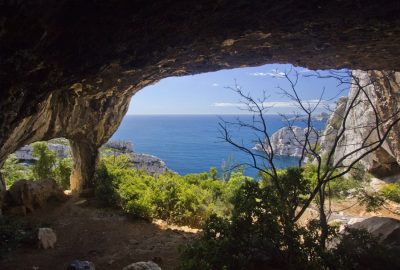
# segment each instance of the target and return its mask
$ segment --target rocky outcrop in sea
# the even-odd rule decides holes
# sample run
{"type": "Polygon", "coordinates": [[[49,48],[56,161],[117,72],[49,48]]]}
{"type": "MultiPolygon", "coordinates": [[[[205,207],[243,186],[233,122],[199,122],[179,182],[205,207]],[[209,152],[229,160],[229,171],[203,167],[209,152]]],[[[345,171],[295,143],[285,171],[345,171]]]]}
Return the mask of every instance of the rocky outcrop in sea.
{"type": "MultiPolygon", "coordinates": [[[[272,149],[275,155],[285,156],[300,157],[302,156],[303,146],[305,142],[307,130],[297,126],[292,126],[290,127],[284,127],[280,129],[276,132],[272,134],[270,138],[272,149]]],[[[264,145],[256,144],[253,149],[260,151],[268,151],[269,149],[267,142],[264,142],[264,145]]],[[[308,141],[309,139],[310,144],[314,144],[317,139],[317,135],[315,132],[311,132],[308,141]]]]}

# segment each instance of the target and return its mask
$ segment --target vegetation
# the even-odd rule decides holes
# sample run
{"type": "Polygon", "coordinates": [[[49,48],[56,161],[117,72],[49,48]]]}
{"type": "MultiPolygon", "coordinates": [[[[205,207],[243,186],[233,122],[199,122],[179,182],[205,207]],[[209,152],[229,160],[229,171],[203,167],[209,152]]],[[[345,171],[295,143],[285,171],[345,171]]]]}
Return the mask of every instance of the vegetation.
{"type": "Polygon", "coordinates": [[[312,182],[306,179],[301,169],[297,168],[289,168],[278,173],[283,193],[270,183],[270,177],[264,175],[262,184],[252,180],[247,180],[232,198],[233,209],[230,217],[220,217],[213,215],[205,222],[203,236],[182,248],[181,253],[182,262],[181,269],[185,270],[202,269],[206,270],[253,269],[399,269],[400,265],[396,250],[379,243],[378,239],[365,231],[348,229],[346,233],[338,235],[337,228],[329,226],[327,241],[337,238],[341,240],[337,246],[328,250],[321,246],[320,229],[319,220],[311,220],[306,228],[292,222],[297,206],[303,202],[312,182]],[[280,199],[281,195],[285,200],[280,199]]]}
{"type": "Polygon", "coordinates": [[[44,224],[38,224],[30,222],[23,222],[3,216],[0,216],[0,259],[7,253],[19,247],[24,246],[30,246],[37,245],[37,231],[39,227],[47,226],[44,224]]]}
{"type": "Polygon", "coordinates": [[[380,191],[381,196],[382,196],[386,199],[393,201],[397,203],[400,203],[400,183],[390,183],[383,185],[380,191]]]}
{"type": "Polygon", "coordinates": [[[9,187],[16,181],[22,179],[28,179],[33,178],[31,169],[24,165],[19,163],[14,154],[13,154],[8,157],[0,171],[5,180],[6,186],[9,187]]]}
{"type": "Polygon", "coordinates": [[[124,155],[109,157],[103,157],[96,171],[95,178],[95,193],[98,200],[103,206],[119,206],[128,214],[133,217],[138,217],[147,219],[158,218],[166,220],[173,223],[189,225],[196,227],[201,226],[210,215],[214,214],[222,216],[230,213],[232,208],[229,202],[233,195],[243,183],[251,178],[243,176],[242,172],[238,171],[233,173],[228,181],[223,181],[217,178],[217,172],[215,168],[212,168],[209,173],[190,174],[185,176],[181,176],[175,173],[169,172],[164,173],[158,176],[151,176],[140,170],[131,169],[129,157],[124,155]]]}
{"type": "MultiPolygon", "coordinates": [[[[25,179],[38,180],[48,178],[54,178],[60,185],[62,187],[66,189],[69,187],[69,179],[72,168],[72,158],[58,158],[56,154],[49,149],[47,142],[37,142],[32,145],[32,155],[38,160],[31,165],[18,163],[19,162],[14,154],[10,155],[2,167],[1,172],[7,186],[11,186],[17,180],[25,179]]],[[[60,141],[64,143],[64,140],[60,141]]]]}

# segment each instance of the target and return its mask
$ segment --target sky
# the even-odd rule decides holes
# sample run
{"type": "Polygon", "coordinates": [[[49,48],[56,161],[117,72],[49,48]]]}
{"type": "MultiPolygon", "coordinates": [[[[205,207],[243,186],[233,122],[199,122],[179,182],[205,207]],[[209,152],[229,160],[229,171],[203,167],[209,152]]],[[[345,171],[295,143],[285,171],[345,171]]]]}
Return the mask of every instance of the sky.
{"type": "MultiPolygon", "coordinates": [[[[296,89],[301,99],[312,106],[320,97],[324,88],[323,101],[316,112],[326,111],[326,105],[333,110],[338,97],[347,95],[348,89],[342,85],[338,87],[338,81],[334,79],[324,79],[312,77],[306,77],[316,72],[303,68],[280,64],[270,64],[256,67],[239,68],[179,77],[170,77],[162,80],[157,83],[144,88],[133,96],[128,111],[127,115],[172,114],[211,114],[215,115],[232,114],[242,114],[247,113],[240,102],[240,97],[228,87],[234,87],[235,83],[246,93],[255,98],[262,97],[264,90],[268,98],[265,105],[271,107],[267,113],[271,114],[282,113],[289,114],[299,112],[295,105],[279,88],[290,90],[289,84],[283,73],[292,70],[289,76],[293,79],[294,75],[293,68],[299,73],[299,79],[296,89]]],[[[319,71],[323,75],[330,71],[319,71]]]]}

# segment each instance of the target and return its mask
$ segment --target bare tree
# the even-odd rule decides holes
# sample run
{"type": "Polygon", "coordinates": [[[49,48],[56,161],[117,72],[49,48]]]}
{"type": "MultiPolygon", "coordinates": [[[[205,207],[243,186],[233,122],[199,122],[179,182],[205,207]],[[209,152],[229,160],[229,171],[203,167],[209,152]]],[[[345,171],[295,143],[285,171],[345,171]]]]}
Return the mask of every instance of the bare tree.
{"type": "MultiPolygon", "coordinates": [[[[376,88],[378,82],[372,79],[361,78],[350,71],[335,71],[326,76],[315,72],[312,76],[319,79],[328,78],[337,80],[339,86],[345,89],[351,89],[351,94],[348,98],[346,106],[343,112],[336,116],[341,119],[339,126],[329,134],[321,132],[314,124],[313,120],[317,109],[324,105],[324,99],[325,89],[321,93],[319,99],[313,102],[303,101],[298,93],[297,88],[300,75],[296,70],[291,69],[282,76],[288,81],[289,88],[279,87],[280,91],[293,102],[302,113],[296,113],[295,117],[282,116],[286,125],[293,133],[293,140],[301,149],[301,155],[297,166],[302,167],[306,158],[311,158],[316,166],[317,181],[303,203],[297,202],[293,207],[295,212],[291,222],[297,222],[313,201],[318,197],[319,217],[321,232],[321,246],[325,247],[329,229],[327,219],[328,214],[325,208],[326,192],[327,185],[333,180],[345,175],[363,158],[380,148],[385,142],[393,128],[400,120],[399,109],[391,113],[382,114],[379,110],[371,97],[371,91],[380,91],[376,88]],[[373,116],[370,123],[350,123],[350,117],[359,108],[369,108],[372,112],[373,116]],[[360,142],[351,145],[346,138],[348,133],[361,128],[365,130],[365,134],[360,142]],[[301,138],[294,132],[294,122],[303,121],[305,125],[304,134],[301,138]],[[322,151],[318,148],[324,137],[329,137],[331,147],[322,151]],[[338,148],[348,147],[350,148],[339,157],[335,154],[338,148]]],[[[251,161],[241,164],[255,169],[264,174],[269,176],[283,201],[285,200],[275,161],[276,155],[274,146],[271,141],[271,135],[268,131],[268,121],[265,116],[270,107],[268,101],[268,97],[264,91],[262,98],[253,98],[250,94],[246,94],[240,86],[235,83],[234,87],[228,87],[233,91],[237,93],[241,99],[240,109],[248,111],[253,115],[251,121],[242,121],[239,117],[234,121],[221,120],[219,124],[222,139],[241,151],[249,155],[251,161]],[[246,129],[254,134],[258,149],[256,150],[233,138],[231,131],[232,126],[242,129],[246,129]]]]}

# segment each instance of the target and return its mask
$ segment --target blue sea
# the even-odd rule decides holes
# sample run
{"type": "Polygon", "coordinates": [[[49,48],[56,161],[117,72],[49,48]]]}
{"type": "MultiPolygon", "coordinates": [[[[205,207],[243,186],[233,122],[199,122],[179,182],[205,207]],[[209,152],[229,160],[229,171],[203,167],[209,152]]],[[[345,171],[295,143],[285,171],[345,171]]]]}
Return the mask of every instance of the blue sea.
{"type": "MultiPolygon", "coordinates": [[[[252,116],[248,115],[239,115],[241,116],[229,115],[218,116],[210,115],[126,115],[119,128],[113,136],[111,140],[127,140],[133,143],[135,152],[154,155],[162,159],[170,169],[182,175],[207,171],[212,167],[216,167],[220,170],[223,162],[232,164],[239,163],[251,162],[250,156],[238,150],[220,138],[219,125],[222,119],[233,122],[238,118],[242,121],[251,122],[252,116]]],[[[248,130],[236,128],[232,127],[232,135],[235,140],[250,148],[254,146],[257,138],[254,133],[248,130]]],[[[281,128],[285,126],[280,115],[265,115],[268,129],[271,134],[281,128]]],[[[297,164],[298,159],[291,157],[277,157],[275,163],[277,167],[282,168],[297,164]]],[[[245,173],[250,176],[256,176],[257,172],[253,169],[246,169],[245,173]]],[[[326,122],[318,121],[313,124],[318,128],[323,128],[326,122]]],[[[296,123],[296,125],[305,127],[305,123],[296,123]]]]}

